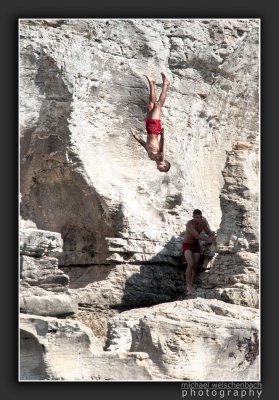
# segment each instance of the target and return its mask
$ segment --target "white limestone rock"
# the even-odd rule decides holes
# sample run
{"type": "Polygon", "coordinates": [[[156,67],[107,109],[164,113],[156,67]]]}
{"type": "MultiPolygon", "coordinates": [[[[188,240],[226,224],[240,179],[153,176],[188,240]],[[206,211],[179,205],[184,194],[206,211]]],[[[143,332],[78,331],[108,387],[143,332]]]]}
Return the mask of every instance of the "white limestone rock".
{"type": "Polygon", "coordinates": [[[44,380],[53,381],[64,381],[133,380],[137,379],[144,380],[150,380],[151,376],[147,369],[148,363],[151,363],[146,353],[141,352],[125,353],[113,353],[103,352],[100,342],[92,333],[90,329],[76,321],[58,319],[54,318],[22,315],[20,322],[20,381],[40,381],[44,380]]]}
{"type": "Polygon", "coordinates": [[[69,280],[68,276],[63,273],[58,267],[58,262],[57,258],[53,257],[42,257],[38,258],[22,255],[21,258],[20,275],[22,284],[27,287],[37,286],[49,291],[58,292],[63,292],[67,291],[69,280]]]}
{"type": "MultiPolygon", "coordinates": [[[[203,379],[246,380],[258,378],[258,334],[253,318],[257,319],[257,310],[250,310],[258,305],[258,196],[259,172],[258,168],[259,102],[259,19],[191,19],[161,20],[135,19],[37,20],[20,21],[20,69],[21,213],[26,227],[59,233],[63,239],[63,250],[59,252],[59,237],[47,239],[48,244],[58,241],[54,248],[32,237],[29,244],[21,248],[24,256],[57,257],[59,266],[70,278],[69,292],[56,282],[53,287],[43,283],[39,262],[33,272],[29,271],[21,285],[26,312],[55,313],[55,297],[61,312],[70,293],[73,303],[64,308],[103,306],[108,307],[121,306],[136,307],[171,300],[184,289],[179,263],[179,249],[186,222],[191,216],[194,208],[200,208],[217,234],[217,244],[207,248],[206,271],[199,279],[198,299],[172,303],[122,313],[109,331],[110,349],[123,354],[93,355],[100,374],[93,369],[86,345],[79,363],[77,346],[64,345],[73,366],[72,372],[58,353],[59,346],[50,347],[50,369],[45,369],[39,341],[32,341],[26,353],[26,365],[29,356],[40,349],[38,357],[26,374],[44,379],[82,380],[115,379],[203,379]],[[166,138],[165,155],[173,165],[167,174],[160,173],[131,136],[129,129],[132,125],[143,133],[148,87],[144,73],[156,78],[158,94],[161,86],[161,71],[165,71],[172,82],[162,115],[166,138]],[[134,349],[149,352],[150,360],[146,355],[132,355],[134,349]]],[[[63,324],[57,326],[57,332],[62,338],[59,344],[64,342],[63,324]]],[[[49,269],[48,280],[57,268],[49,269]]]]}
{"type": "MultiPolygon", "coordinates": [[[[174,236],[179,238],[195,207],[202,209],[214,230],[219,227],[221,216],[219,197],[224,184],[224,179],[221,172],[226,160],[226,152],[231,150],[234,143],[241,140],[251,142],[258,134],[259,21],[254,19],[194,20],[188,19],[166,20],[131,19],[77,20],[34,20],[20,21],[20,108],[22,216],[33,221],[39,228],[61,233],[64,243],[63,251],[59,256],[59,265],[105,264],[108,258],[120,262],[121,253],[109,254],[106,238],[136,238],[149,241],[169,241],[174,236]],[[166,156],[173,166],[167,174],[160,173],[131,136],[129,129],[132,125],[143,132],[148,86],[143,74],[149,74],[157,80],[157,93],[161,85],[160,71],[165,71],[172,82],[163,111],[166,141],[166,156]]],[[[145,261],[145,253],[138,253],[132,261],[145,261]]],[[[171,259],[171,248],[165,250],[168,263],[171,259]]]]}
{"type": "Polygon", "coordinates": [[[102,266],[62,267],[63,271],[68,275],[70,280],[69,289],[71,295],[80,306],[94,307],[99,305],[108,307],[127,308],[144,306],[173,300],[183,293],[185,289],[185,280],[181,269],[170,265],[160,264],[156,265],[152,264],[148,265],[120,264],[121,265],[102,266]]]}
{"type": "Polygon", "coordinates": [[[259,176],[258,141],[256,137],[252,142],[239,141],[234,144],[232,151],[228,152],[227,159],[223,173],[225,183],[220,196],[222,215],[220,227],[217,232],[217,242],[215,248],[215,254],[209,262],[207,270],[200,276],[201,288],[213,289],[208,292],[198,292],[201,296],[218,298],[227,302],[259,308],[259,192],[259,176]]]}
{"type": "Polygon", "coordinates": [[[257,380],[259,376],[259,334],[257,326],[259,319],[258,312],[251,308],[227,304],[222,301],[201,299],[198,298],[153,306],[149,308],[136,309],[124,312],[115,316],[109,320],[108,345],[108,350],[119,351],[146,351],[153,362],[151,372],[153,379],[184,380],[192,380],[197,381],[216,380],[220,381],[231,380],[257,380]]]}
{"type": "Polygon", "coordinates": [[[259,167],[258,144],[258,137],[252,141],[244,141],[235,143],[232,150],[228,154],[225,167],[223,171],[225,182],[220,198],[223,214],[218,234],[217,251],[221,253],[234,253],[242,250],[254,253],[259,252],[259,167]]]}
{"type": "Polygon", "coordinates": [[[245,306],[259,308],[259,259],[257,254],[242,251],[235,254],[219,254],[214,257],[211,262],[211,267],[199,276],[199,280],[201,288],[198,293],[203,297],[217,298],[224,301],[245,306]]]}
{"type": "Polygon", "coordinates": [[[48,254],[52,255],[62,251],[63,243],[61,236],[59,233],[40,230],[32,228],[28,229],[20,228],[20,251],[22,255],[20,257],[20,292],[19,296],[21,312],[29,314],[49,316],[63,316],[73,314],[78,311],[78,305],[69,293],[69,277],[58,268],[58,258],[47,256],[48,254]]]}
{"type": "Polygon", "coordinates": [[[47,231],[34,228],[26,228],[20,227],[19,234],[19,244],[20,254],[29,256],[38,257],[45,255],[50,255],[55,254],[62,251],[63,246],[63,242],[60,233],[47,231]]]}
{"type": "Polygon", "coordinates": [[[78,310],[78,305],[69,293],[57,294],[49,293],[48,291],[40,290],[42,291],[35,290],[29,289],[31,290],[21,290],[20,301],[20,309],[22,313],[44,316],[65,316],[75,314],[78,310]]]}

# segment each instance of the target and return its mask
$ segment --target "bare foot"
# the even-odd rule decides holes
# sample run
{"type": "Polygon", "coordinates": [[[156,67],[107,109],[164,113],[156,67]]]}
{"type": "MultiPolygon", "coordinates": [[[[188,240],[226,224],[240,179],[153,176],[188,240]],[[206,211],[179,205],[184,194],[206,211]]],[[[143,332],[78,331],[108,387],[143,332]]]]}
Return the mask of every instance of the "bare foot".
{"type": "Polygon", "coordinates": [[[187,287],[187,294],[192,295],[196,294],[194,293],[196,292],[194,287],[187,287]]]}
{"type": "Polygon", "coordinates": [[[169,80],[163,72],[161,72],[162,77],[163,81],[163,84],[167,86],[171,85],[170,84],[170,81],[169,80]]]}
{"type": "Polygon", "coordinates": [[[144,75],[147,79],[150,85],[151,85],[155,84],[155,80],[150,77],[149,76],[144,74],[143,77],[144,75]]]}

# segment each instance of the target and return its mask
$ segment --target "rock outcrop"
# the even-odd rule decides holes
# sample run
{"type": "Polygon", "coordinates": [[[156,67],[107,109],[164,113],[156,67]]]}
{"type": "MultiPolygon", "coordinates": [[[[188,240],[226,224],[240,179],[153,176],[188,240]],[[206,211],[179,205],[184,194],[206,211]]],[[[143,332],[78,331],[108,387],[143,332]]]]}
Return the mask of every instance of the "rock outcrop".
{"type": "Polygon", "coordinates": [[[36,381],[46,380],[59,381],[63,380],[72,381],[113,380],[150,380],[151,376],[146,367],[150,361],[147,353],[133,352],[128,353],[122,352],[103,352],[101,345],[88,328],[76,321],[66,320],[62,320],[55,318],[46,317],[28,316],[23,315],[21,319],[21,345],[20,368],[20,379],[36,381]]]}
{"type": "Polygon", "coordinates": [[[259,359],[258,348],[259,344],[258,315],[256,310],[249,308],[226,304],[217,300],[188,299],[183,301],[161,304],[148,308],[126,311],[114,317],[109,322],[107,350],[122,351],[146,351],[153,362],[150,371],[154,379],[193,380],[218,380],[216,381],[258,379],[259,359]]]}
{"type": "Polygon", "coordinates": [[[237,142],[228,156],[223,174],[225,182],[220,198],[222,213],[223,217],[219,228],[215,255],[210,262],[210,267],[201,278],[203,288],[213,288],[211,295],[231,303],[259,307],[259,208],[258,179],[259,175],[258,154],[258,142],[249,142],[237,142]]]}
{"type": "Polygon", "coordinates": [[[26,19],[20,21],[20,98],[21,268],[20,305],[22,313],[22,380],[73,380],[225,379],[238,380],[258,379],[258,331],[257,326],[259,295],[259,93],[259,19],[164,19],[86,19],[82,20],[26,19]],[[148,88],[144,74],[155,77],[158,94],[161,86],[161,70],[167,74],[171,82],[162,117],[165,133],[165,155],[172,165],[168,174],[160,173],[141,147],[135,142],[129,131],[131,125],[143,132],[148,88]],[[202,271],[197,278],[198,300],[178,299],[185,289],[181,243],[186,223],[195,208],[200,208],[217,234],[216,244],[204,247],[202,271]],[[58,344],[74,366],[71,372],[59,352],[58,344]],[[40,324],[45,326],[43,336],[35,328],[40,324]],[[96,346],[96,352],[89,343],[92,339],[96,346]],[[79,342],[83,351],[79,361],[79,342]],[[125,364],[126,375],[119,372],[125,364]],[[28,356],[32,362],[28,369],[28,356]]]}
{"type": "Polygon", "coordinates": [[[69,280],[68,276],[61,271],[58,267],[58,260],[54,255],[62,251],[63,242],[60,233],[51,232],[30,228],[20,228],[20,310],[25,313],[49,316],[64,316],[74,314],[77,310],[77,304],[70,295],[68,288],[69,280]]]}

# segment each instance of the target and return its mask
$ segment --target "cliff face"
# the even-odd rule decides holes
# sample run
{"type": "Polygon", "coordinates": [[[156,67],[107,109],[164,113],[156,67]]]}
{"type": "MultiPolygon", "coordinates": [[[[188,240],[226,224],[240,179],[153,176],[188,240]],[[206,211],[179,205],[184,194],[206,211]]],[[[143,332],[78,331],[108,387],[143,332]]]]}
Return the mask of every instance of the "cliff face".
{"type": "MultiPolygon", "coordinates": [[[[192,335],[195,329],[181,316],[189,307],[189,300],[181,301],[181,314],[177,315],[177,303],[172,303],[184,289],[184,278],[180,269],[182,232],[194,208],[200,208],[217,234],[217,243],[205,251],[204,271],[198,278],[198,294],[204,307],[197,311],[194,301],[191,313],[215,313],[216,307],[206,305],[217,302],[220,310],[230,305],[232,320],[238,312],[246,316],[239,332],[244,332],[229,345],[237,348],[237,339],[250,335],[254,351],[251,363],[245,364],[238,356],[235,370],[230,372],[224,362],[224,379],[254,379],[258,376],[257,357],[258,332],[255,323],[258,302],[259,198],[259,128],[258,95],[259,51],[259,20],[140,20],[20,20],[20,149],[21,153],[22,279],[21,302],[22,312],[40,316],[62,317],[70,314],[90,327],[106,349],[102,354],[112,349],[110,327],[109,317],[116,318],[119,338],[123,323],[129,338],[137,330],[155,332],[161,322],[127,323],[113,314],[124,308],[148,307],[152,315],[153,304],[169,302],[168,314],[181,319],[181,329],[192,335]],[[172,165],[168,173],[160,173],[128,131],[131,125],[141,131],[143,138],[148,86],[143,73],[156,79],[158,95],[161,87],[161,70],[166,73],[171,82],[162,117],[165,133],[165,155],[172,165]],[[63,242],[51,255],[39,251],[50,245],[34,243],[33,238],[44,236],[46,241],[60,234],[63,242]],[[61,296],[56,308],[50,296],[61,296]],[[33,243],[33,250],[27,254],[28,244],[33,243]],[[43,300],[46,290],[49,294],[49,301],[43,300]],[[52,271],[56,277],[50,286],[52,271]]],[[[186,349],[194,354],[191,362],[182,365],[181,376],[176,375],[183,357],[167,370],[152,355],[151,346],[147,338],[140,342],[130,338],[127,352],[145,352],[144,370],[139,370],[138,379],[172,379],[211,378],[199,372],[197,361],[201,353],[186,349]]],[[[40,367],[47,379],[68,379],[69,375],[55,371],[45,372],[43,355],[40,367]]],[[[229,312],[221,312],[220,323],[232,337],[236,331],[224,317],[229,312]]],[[[142,317],[139,310],[130,310],[129,319],[140,321],[142,317]]],[[[208,356],[208,365],[216,359],[216,348],[212,348],[212,356],[208,356]]],[[[24,363],[24,379],[28,379],[28,369],[24,363]]],[[[107,378],[101,374],[101,379],[119,379],[112,374],[107,378]]],[[[133,356],[133,366],[143,356],[133,356]]],[[[242,350],[248,348],[252,344],[244,341],[242,350]]],[[[86,376],[98,376],[90,370],[86,376]]],[[[88,379],[75,375],[75,379],[88,379]]]]}

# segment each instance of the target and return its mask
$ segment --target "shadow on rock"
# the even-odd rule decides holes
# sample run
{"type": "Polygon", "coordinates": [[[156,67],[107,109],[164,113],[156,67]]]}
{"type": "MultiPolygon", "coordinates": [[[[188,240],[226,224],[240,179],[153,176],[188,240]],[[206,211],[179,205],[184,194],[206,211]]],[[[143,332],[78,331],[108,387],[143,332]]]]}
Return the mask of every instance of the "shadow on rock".
{"type": "MultiPolygon", "coordinates": [[[[174,301],[182,297],[185,293],[185,272],[187,265],[182,255],[181,248],[182,236],[173,237],[165,244],[163,249],[153,256],[140,267],[140,271],[134,274],[126,280],[121,306],[126,309],[128,308],[149,306],[160,303],[174,301]]],[[[203,265],[205,257],[202,254],[198,272],[204,271],[203,265]]]]}

